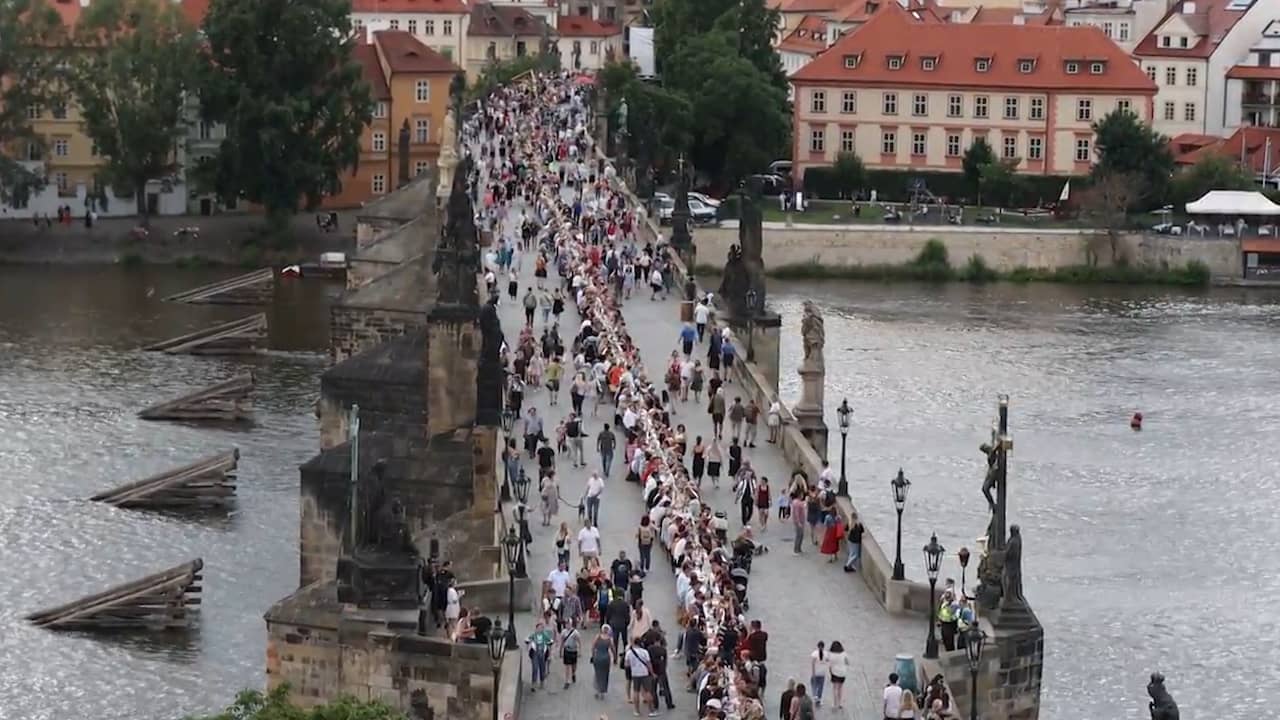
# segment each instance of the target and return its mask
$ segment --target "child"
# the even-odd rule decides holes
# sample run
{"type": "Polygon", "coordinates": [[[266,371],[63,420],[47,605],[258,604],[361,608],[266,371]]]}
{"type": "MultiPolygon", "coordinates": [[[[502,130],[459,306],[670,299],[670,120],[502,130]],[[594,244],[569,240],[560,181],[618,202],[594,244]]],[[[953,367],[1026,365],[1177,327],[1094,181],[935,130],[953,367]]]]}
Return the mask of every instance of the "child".
{"type": "Polygon", "coordinates": [[[782,488],[779,492],[775,505],[777,507],[779,520],[785,520],[789,519],[791,514],[790,505],[790,497],[788,496],[786,488],[782,488]]]}

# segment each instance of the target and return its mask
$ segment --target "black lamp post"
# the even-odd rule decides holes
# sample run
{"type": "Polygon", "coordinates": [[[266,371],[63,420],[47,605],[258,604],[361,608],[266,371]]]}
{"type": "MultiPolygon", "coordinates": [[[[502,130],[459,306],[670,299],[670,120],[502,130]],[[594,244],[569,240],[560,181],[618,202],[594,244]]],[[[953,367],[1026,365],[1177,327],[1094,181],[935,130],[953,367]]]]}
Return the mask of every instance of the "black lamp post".
{"type": "Polygon", "coordinates": [[[965,575],[968,563],[971,555],[967,547],[963,547],[958,551],[958,556],[962,571],[961,590],[963,596],[967,597],[965,590],[965,575]]]}
{"type": "MultiPolygon", "coordinates": [[[[511,452],[511,435],[515,422],[515,414],[511,409],[507,408],[501,412],[501,424],[504,434],[504,454],[511,452]]],[[[501,490],[501,502],[509,502],[511,499],[510,482],[511,481],[508,464],[504,461],[504,481],[501,490]]],[[[515,452],[515,456],[519,457],[518,447],[515,452]]]]}
{"type": "Polygon", "coordinates": [[[900,468],[895,478],[891,481],[897,518],[896,545],[895,559],[892,579],[900,581],[905,580],[905,570],[901,554],[902,540],[902,518],[910,482],[905,477],[902,469],[900,468]]]}
{"type": "Polygon", "coordinates": [[[929,659],[936,659],[938,655],[938,642],[935,630],[937,612],[936,605],[936,584],[941,562],[945,549],[938,541],[935,533],[931,537],[931,541],[923,548],[926,561],[926,569],[930,587],[929,622],[929,628],[924,658],[929,659]]]}
{"type": "Polygon", "coordinates": [[[502,546],[509,582],[508,624],[506,640],[508,647],[516,647],[518,643],[514,628],[514,589],[515,571],[520,551],[520,541],[514,528],[509,527],[507,532],[502,541],[502,546]]]}
{"type": "Polygon", "coordinates": [[[977,720],[978,716],[977,706],[978,702],[978,676],[982,652],[985,642],[986,636],[975,623],[965,634],[964,640],[966,653],[968,659],[971,679],[970,704],[970,720],[977,720]]]}
{"type": "Polygon", "coordinates": [[[499,694],[499,679],[504,657],[508,647],[502,627],[501,621],[496,619],[493,624],[487,639],[489,652],[492,661],[493,683],[492,718],[498,720],[499,714],[498,702],[499,694]]]}
{"type": "Polygon", "coordinates": [[[522,467],[514,482],[518,527],[519,525],[519,554],[516,564],[516,576],[522,578],[528,578],[526,564],[526,539],[529,535],[526,517],[526,504],[528,500],[530,481],[522,467]]]}
{"type": "Polygon", "coordinates": [[[837,489],[837,494],[844,497],[848,497],[848,484],[846,470],[847,460],[846,456],[847,444],[847,437],[850,426],[852,410],[845,398],[837,409],[838,419],[842,439],[841,448],[841,465],[840,476],[837,489]]]}
{"type": "Polygon", "coordinates": [[[757,310],[757,303],[758,295],[755,289],[749,289],[746,294],[746,300],[748,312],[748,339],[747,358],[748,362],[755,362],[754,349],[754,320],[757,310]]]}

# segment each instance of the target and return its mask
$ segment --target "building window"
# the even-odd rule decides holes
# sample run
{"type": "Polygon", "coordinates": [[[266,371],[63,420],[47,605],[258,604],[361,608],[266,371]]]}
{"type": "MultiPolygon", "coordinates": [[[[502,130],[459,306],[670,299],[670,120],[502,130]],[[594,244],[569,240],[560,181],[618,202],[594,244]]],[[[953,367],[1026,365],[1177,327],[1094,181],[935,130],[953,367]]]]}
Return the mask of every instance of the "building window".
{"type": "Polygon", "coordinates": [[[375,105],[373,117],[377,119],[383,119],[387,117],[388,107],[386,101],[378,101],[375,105]]]}
{"type": "Polygon", "coordinates": [[[844,91],[842,95],[842,112],[846,114],[852,114],[856,113],[856,91],[844,91]]]}
{"type": "Polygon", "coordinates": [[[1188,102],[1184,104],[1184,122],[1196,122],[1197,118],[1197,107],[1195,102],[1188,102]]]}
{"type": "Polygon", "coordinates": [[[925,94],[915,94],[913,98],[913,115],[919,117],[928,116],[928,96],[925,94]]]}
{"type": "Polygon", "coordinates": [[[420,176],[427,172],[430,167],[430,163],[427,161],[420,160],[415,162],[414,169],[414,177],[420,176]]]}
{"type": "Polygon", "coordinates": [[[855,152],[855,131],[851,130],[841,130],[841,153],[850,153],[855,152]]]}
{"type": "Polygon", "coordinates": [[[60,172],[55,173],[54,177],[56,189],[60,192],[66,192],[69,188],[69,178],[66,172],[60,172]]]}
{"type": "Polygon", "coordinates": [[[1174,102],[1170,101],[1163,102],[1163,118],[1167,121],[1173,121],[1176,116],[1176,107],[1174,102]]]}
{"type": "Polygon", "coordinates": [[[816,114],[820,114],[825,113],[825,91],[814,91],[811,93],[810,112],[816,114]]]}
{"type": "Polygon", "coordinates": [[[360,19],[353,19],[353,27],[358,33],[364,30],[364,22],[360,19]]]}
{"type": "Polygon", "coordinates": [[[902,66],[902,60],[903,60],[901,56],[890,56],[888,59],[888,68],[891,70],[899,70],[902,66]]]}
{"type": "Polygon", "coordinates": [[[1121,112],[1132,113],[1132,108],[1131,101],[1128,99],[1119,99],[1117,102],[1116,109],[1121,112]]]}
{"type": "Polygon", "coordinates": [[[988,72],[990,68],[990,59],[986,58],[980,58],[975,61],[975,70],[980,73],[988,72]]]}
{"type": "Polygon", "coordinates": [[[52,118],[60,120],[65,120],[67,117],[67,106],[65,102],[57,101],[52,105],[52,118]]]}
{"type": "Polygon", "coordinates": [[[1104,63],[1098,62],[1094,62],[1090,64],[1090,73],[1096,75],[1103,74],[1104,70],[1104,63]]]}
{"type": "Polygon", "coordinates": [[[599,45],[598,41],[590,41],[589,48],[589,53],[594,55],[598,54],[599,49],[599,45]]]}
{"type": "Polygon", "coordinates": [[[883,94],[883,114],[888,115],[896,115],[898,111],[897,106],[897,93],[887,92],[883,94]]]}
{"type": "Polygon", "coordinates": [[[957,134],[948,134],[946,137],[946,153],[948,157],[959,157],[961,154],[961,135],[957,134]]]}
{"type": "Polygon", "coordinates": [[[399,19],[391,19],[389,22],[389,28],[392,30],[399,30],[399,19]]]}
{"type": "Polygon", "coordinates": [[[922,59],[921,64],[923,71],[931,71],[935,70],[936,66],[936,58],[932,57],[926,57],[922,59]]]}
{"type": "Polygon", "coordinates": [[[419,144],[425,144],[430,142],[430,118],[417,118],[415,121],[415,142],[419,144]]]}
{"type": "Polygon", "coordinates": [[[55,138],[53,145],[53,155],[56,157],[67,157],[69,154],[69,139],[65,138],[55,138]]]}
{"type": "Polygon", "coordinates": [[[1079,74],[1079,63],[1073,61],[1065,63],[1065,72],[1068,74],[1079,74]]]}
{"type": "Polygon", "coordinates": [[[377,153],[386,152],[386,135],[382,132],[372,132],[371,147],[372,151],[377,153]]]}
{"type": "Polygon", "coordinates": [[[430,19],[423,20],[424,35],[429,36],[434,36],[435,32],[435,24],[434,20],[430,19]]]}
{"type": "Polygon", "coordinates": [[[1160,46],[1167,48],[1172,46],[1172,41],[1171,36],[1166,35],[1162,35],[1160,38],[1160,46]]]}
{"type": "Polygon", "coordinates": [[[892,130],[882,132],[882,142],[881,153],[885,155],[896,155],[896,131],[890,131],[892,130]]]}
{"type": "Polygon", "coordinates": [[[1109,38],[1113,36],[1113,22],[1104,22],[1102,26],[1103,31],[1109,38]]]}
{"type": "Polygon", "coordinates": [[[418,21],[414,19],[407,20],[407,29],[410,34],[417,35],[418,33],[418,21]]]}
{"type": "Polygon", "coordinates": [[[1033,160],[1041,160],[1043,155],[1043,138],[1034,136],[1028,138],[1028,159],[1033,160]]]}
{"type": "Polygon", "coordinates": [[[1077,112],[1076,110],[1077,121],[1084,122],[1092,121],[1092,100],[1087,98],[1082,98],[1077,100],[1077,112]]]}
{"type": "Polygon", "coordinates": [[[923,132],[915,132],[912,136],[912,154],[918,156],[923,156],[927,154],[927,135],[923,132]]]}
{"type": "Polygon", "coordinates": [[[859,55],[847,55],[843,57],[844,63],[844,67],[847,69],[855,69],[858,64],[859,55]]]}
{"type": "Polygon", "coordinates": [[[1029,119],[1034,120],[1043,120],[1045,116],[1045,99],[1042,97],[1032,97],[1030,100],[1029,115],[1029,119]]]}
{"type": "Polygon", "coordinates": [[[1168,66],[1165,71],[1165,85],[1170,86],[1176,86],[1177,76],[1177,68],[1173,66],[1168,66]]]}
{"type": "Polygon", "coordinates": [[[1018,140],[1016,136],[1007,135],[1003,138],[1002,157],[1007,160],[1017,159],[1018,155],[1018,140]]]}
{"type": "Polygon", "coordinates": [[[372,176],[371,187],[372,193],[378,195],[385,194],[386,190],[386,177],[382,174],[376,174],[372,176]]]}
{"type": "Polygon", "coordinates": [[[26,111],[26,115],[28,119],[38,119],[41,114],[41,109],[39,105],[32,105],[27,107],[26,111]]]}
{"type": "Polygon", "coordinates": [[[41,145],[35,141],[28,141],[26,144],[26,148],[25,159],[28,161],[39,161],[43,157],[41,145]]]}
{"type": "Polygon", "coordinates": [[[1021,60],[1019,63],[1019,72],[1023,74],[1029,74],[1033,72],[1034,66],[1034,62],[1031,60],[1021,60]]]}
{"type": "Polygon", "coordinates": [[[206,121],[200,121],[198,124],[198,139],[203,140],[210,140],[212,136],[212,129],[210,123],[206,121]]]}
{"type": "Polygon", "coordinates": [[[948,107],[947,116],[950,117],[957,118],[962,116],[963,108],[963,99],[961,95],[957,94],[952,94],[948,96],[948,107]]]}
{"type": "Polygon", "coordinates": [[[1004,118],[1016,120],[1020,115],[1020,102],[1018,97],[1014,96],[1005,97],[1004,106],[1004,118]]]}
{"type": "Polygon", "coordinates": [[[984,119],[989,117],[988,97],[980,95],[974,97],[974,117],[984,119]]]}
{"type": "Polygon", "coordinates": [[[825,129],[815,129],[811,130],[810,143],[810,153],[825,153],[825,129]]]}
{"type": "Polygon", "coordinates": [[[1189,39],[1185,36],[1181,36],[1179,39],[1181,48],[1185,48],[1189,47],[1189,39]]]}
{"type": "Polygon", "coordinates": [[[1156,82],[1157,76],[1158,71],[1156,66],[1152,65],[1146,68],[1146,72],[1149,79],[1154,83],[1156,82]]]}
{"type": "Polygon", "coordinates": [[[430,81],[428,80],[420,79],[415,82],[415,98],[417,103],[425,103],[430,101],[431,92],[430,94],[430,81]]]}
{"type": "Polygon", "coordinates": [[[1198,86],[1198,69],[1193,67],[1191,68],[1187,68],[1185,72],[1186,85],[1190,87],[1198,86]]]}
{"type": "Polygon", "coordinates": [[[453,20],[442,20],[442,35],[447,36],[453,36],[453,20]]]}
{"type": "Polygon", "coordinates": [[[1087,138],[1077,138],[1075,146],[1075,162],[1090,162],[1091,141],[1087,138]]]}
{"type": "Polygon", "coordinates": [[[1130,38],[1130,25],[1126,22],[1121,22],[1118,26],[1118,30],[1117,39],[1121,41],[1128,41],[1130,38]]]}

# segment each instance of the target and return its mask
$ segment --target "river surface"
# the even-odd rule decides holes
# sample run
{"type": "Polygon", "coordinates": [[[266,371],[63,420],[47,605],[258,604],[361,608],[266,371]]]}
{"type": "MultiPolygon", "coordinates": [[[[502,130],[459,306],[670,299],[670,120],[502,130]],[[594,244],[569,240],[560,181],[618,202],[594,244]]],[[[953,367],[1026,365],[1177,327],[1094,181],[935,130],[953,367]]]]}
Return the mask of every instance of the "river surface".
{"type": "Polygon", "coordinates": [[[847,396],[855,411],[848,440],[851,495],[890,557],[895,523],[890,480],[901,466],[912,483],[904,518],[903,557],[909,576],[924,579],[922,548],[933,531],[950,552],[942,576],[961,579],[954,552],[984,532],[988,516],[981,489],[985,460],[976,447],[989,437],[998,393],[1008,393],[1014,447],[1010,472],[1010,522],[1023,526],[1025,592],[1046,629],[1043,719],[1052,720],[1147,718],[1145,683],[1152,670],[1162,671],[1184,717],[1265,717],[1280,694],[1280,628],[1274,608],[1280,593],[1280,523],[1280,440],[1280,294],[1257,290],[1190,291],[1002,284],[990,287],[771,282],[769,304],[784,317],[782,375],[784,400],[798,401],[801,302],[812,298],[825,313],[828,423],[831,455],[838,470],[840,439],[834,408],[847,396]],[[1146,416],[1141,433],[1128,428],[1135,410],[1146,416]]]}
{"type": "Polygon", "coordinates": [[[224,270],[0,267],[0,568],[0,718],[40,720],[173,718],[220,709],[243,687],[262,687],[265,652],[263,613],[273,602],[297,588],[298,465],[315,453],[319,442],[313,409],[327,346],[327,299],[339,289],[323,283],[298,283],[279,291],[270,315],[271,351],[259,358],[232,360],[141,352],[140,346],[258,311],[254,308],[162,303],[163,296],[236,273],[224,270]],[[198,557],[204,558],[203,603],[198,627],[183,638],[94,637],[33,629],[20,618],[26,614],[198,557]],[[237,500],[230,514],[197,519],[117,509],[85,500],[94,493],[233,447],[240,449],[237,500]],[[255,426],[234,430],[140,421],[134,414],[141,408],[228,378],[248,368],[257,375],[255,426]]]}

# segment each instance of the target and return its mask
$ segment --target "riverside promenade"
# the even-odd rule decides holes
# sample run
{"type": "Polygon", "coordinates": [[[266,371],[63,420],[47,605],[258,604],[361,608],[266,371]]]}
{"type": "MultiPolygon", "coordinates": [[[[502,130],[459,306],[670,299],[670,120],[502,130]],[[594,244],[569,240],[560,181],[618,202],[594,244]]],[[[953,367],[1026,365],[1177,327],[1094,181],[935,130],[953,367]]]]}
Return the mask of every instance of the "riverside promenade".
{"type": "MultiPolygon", "coordinates": [[[[917,654],[923,649],[927,628],[923,615],[889,615],[858,575],[842,572],[840,562],[828,564],[811,543],[799,558],[791,554],[792,526],[773,511],[767,531],[761,532],[758,522],[752,523],[757,536],[771,551],[754,561],[749,587],[750,619],[759,619],[769,634],[768,687],[763,701],[769,717],[777,717],[779,697],[789,676],[808,685],[810,655],[818,641],[841,641],[852,661],[842,710],[833,709],[831,685],[828,681],[821,717],[880,718],[882,689],[899,653],[917,654]]],[[[615,669],[606,701],[592,698],[591,670],[585,651],[598,630],[595,626],[583,632],[584,659],[579,663],[577,684],[563,690],[563,664],[553,658],[546,691],[530,692],[527,671],[521,720],[629,716],[632,710],[624,704],[622,672],[615,669]]],[[[661,376],[679,335],[679,303],[674,293],[671,298],[652,302],[643,290],[624,303],[623,311],[631,337],[640,349],[649,377],[661,376]]],[[[625,463],[616,457],[599,512],[603,562],[607,565],[621,551],[638,560],[635,532],[644,510],[640,487],[625,482],[625,463]]],[[[594,397],[584,403],[588,468],[573,468],[566,454],[556,457],[562,497],[576,503],[591,471],[600,469],[593,439],[613,417],[612,405],[602,404],[596,417],[591,415],[594,397]]],[[[535,489],[530,490],[530,524],[533,536],[528,574],[539,585],[555,565],[554,535],[560,521],[567,521],[575,536],[580,526],[575,509],[563,503],[551,527],[541,527],[535,489]]],[[[671,645],[677,638],[674,576],[660,548],[645,584],[645,601],[667,632],[671,645]]],[[[776,447],[767,443],[762,416],[758,448],[744,448],[744,459],[769,480],[774,492],[788,480],[793,469],[776,447]]],[[[543,417],[548,437],[571,409],[567,389],[562,387],[557,405],[551,407],[546,387],[526,390],[525,407],[535,407],[543,417]]],[[[711,438],[711,423],[704,404],[676,402],[674,422],[685,424],[691,448],[695,437],[711,438]]],[[[704,480],[704,501],[729,515],[732,537],[740,530],[740,517],[729,480],[723,480],[718,491],[704,480]]],[[[670,675],[676,710],[661,712],[672,717],[694,717],[695,696],[685,692],[682,665],[672,661],[670,675]]],[[[499,311],[507,337],[515,337],[524,322],[523,305],[504,295],[499,311]]],[[[562,317],[562,333],[567,346],[580,322],[571,303],[562,317]]],[[[525,257],[519,278],[521,298],[533,280],[533,258],[525,257]]],[[[522,641],[532,629],[528,616],[517,620],[522,641]]],[[[727,401],[731,404],[740,389],[736,381],[726,386],[727,401]]],[[[524,455],[525,470],[536,478],[536,465],[524,455]]],[[[541,311],[535,319],[535,331],[542,333],[541,311]]],[[[695,348],[695,355],[705,359],[706,345],[695,348]]],[[[571,560],[577,567],[576,545],[571,560]]],[[[498,283],[505,292],[505,277],[498,283]]]]}

